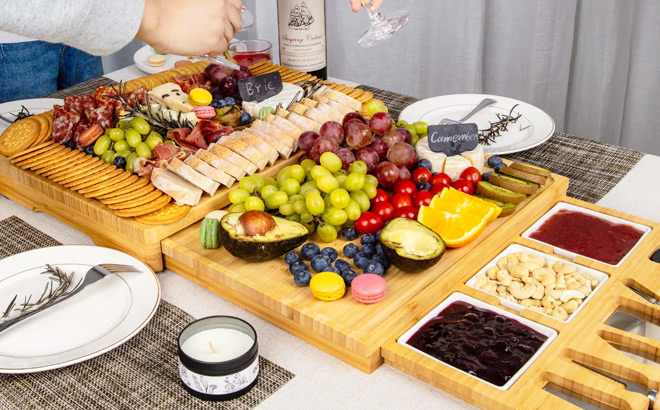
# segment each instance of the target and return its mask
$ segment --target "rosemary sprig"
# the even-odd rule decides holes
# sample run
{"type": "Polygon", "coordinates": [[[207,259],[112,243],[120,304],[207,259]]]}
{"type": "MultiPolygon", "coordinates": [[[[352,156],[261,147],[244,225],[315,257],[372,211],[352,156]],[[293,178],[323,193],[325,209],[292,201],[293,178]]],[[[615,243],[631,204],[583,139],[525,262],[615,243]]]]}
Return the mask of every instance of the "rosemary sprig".
{"type": "Polygon", "coordinates": [[[21,112],[20,110],[18,114],[11,114],[14,115],[16,118],[15,122],[16,121],[26,118],[30,116],[31,116],[35,115],[31,113],[30,112],[24,105],[21,105],[21,112]]]}
{"type": "Polygon", "coordinates": [[[486,129],[479,130],[479,142],[485,145],[489,145],[493,142],[495,142],[496,137],[499,137],[503,131],[507,131],[509,124],[514,123],[523,115],[519,113],[516,117],[512,116],[514,110],[519,104],[515,104],[511,109],[508,114],[502,114],[498,113],[496,114],[498,121],[494,122],[490,122],[490,127],[486,129]]]}

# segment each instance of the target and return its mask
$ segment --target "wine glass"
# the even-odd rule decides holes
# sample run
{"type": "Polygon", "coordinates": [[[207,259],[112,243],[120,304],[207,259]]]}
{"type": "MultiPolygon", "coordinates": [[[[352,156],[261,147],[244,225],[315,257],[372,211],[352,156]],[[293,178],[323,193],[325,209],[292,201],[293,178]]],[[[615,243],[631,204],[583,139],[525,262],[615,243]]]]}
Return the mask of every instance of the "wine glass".
{"type": "MultiPolygon", "coordinates": [[[[229,61],[222,55],[212,55],[204,54],[206,55],[196,56],[197,59],[208,61],[212,63],[222,65],[232,69],[239,70],[240,66],[229,61]]],[[[255,20],[253,15],[250,10],[243,6],[241,8],[242,27],[237,31],[243,31],[249,29],[253,25],[255,20]]]]}
{"type": "Polygon", "coordinates": [[[247,30],[248,29],[253,25],[255,20],[253,15],[249,9],[242,5],[241,10],[242,25],[239,31],[247,30]]]}
{"type": "Polygon", "coordinates": [[[385,16],[378,12],[372,4],[371,0],[362,0],[362,4],[368,11],[371,22],[371,26],[363,32],[358,41],[359,45],[363,47],[370,47],[388,38],[392,35],[407,23],[409,19],[409,12],[404,10],[398,11],[385,16]]]}

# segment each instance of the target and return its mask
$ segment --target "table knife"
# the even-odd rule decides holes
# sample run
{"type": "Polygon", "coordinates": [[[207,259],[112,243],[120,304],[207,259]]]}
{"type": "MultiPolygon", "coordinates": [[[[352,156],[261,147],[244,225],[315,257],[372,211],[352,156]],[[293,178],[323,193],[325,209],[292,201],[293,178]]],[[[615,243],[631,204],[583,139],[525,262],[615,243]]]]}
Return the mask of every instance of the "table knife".
{"type": "Polygon", "coordinates": [[[585,368],[608,378],[619,383],[623,384],[625,389],[631,392],[640,393],[646,396],[649,400],[648,410],[658,410],[660,407],[660,401],[658,402],[658,406],[656,406],[656,398],[658,391],[654,389],[648,389],[644,386],[639,385],[635,383],[621,378],[612,374],[601,369],[595,368],[589,365],[583,363],[573,362],[585,368]]]}

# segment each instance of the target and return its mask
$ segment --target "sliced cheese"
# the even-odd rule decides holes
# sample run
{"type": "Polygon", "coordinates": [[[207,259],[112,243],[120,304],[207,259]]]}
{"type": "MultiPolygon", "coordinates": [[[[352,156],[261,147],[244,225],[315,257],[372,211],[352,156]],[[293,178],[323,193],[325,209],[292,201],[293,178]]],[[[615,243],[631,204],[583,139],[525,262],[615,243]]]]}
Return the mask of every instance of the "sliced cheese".
{"type": "Polygon", "coordinates": [[[473,167],[478,168],[479,172],[483,172],[484,168],[485,161],[485,157],[483,148],[479,143],[474,150],[468,151],[461,153],[461,156],[468,159],[471,163],[473,167]]]}
{"type": "Polygon", "coordinates": [[[153,88],[148,94],[149,98],[170,109],[184,113],[191,112],[194,107],[188,102],[188,95],[183,91],[179,85],[171,82],[169,82],[153,88]]]}
{"type": "Polygon", "coordinates": [[[425,159],[431,162],[432,166],[432,172],[436,173],[443,172],[447,155],[441,152],[435,152],[430,149],[428,143],[428,136],[419,140],[414,149],[417,151],[418,160],[425,159]]]}
{"type": "Polygon", "coordinates": [[[194,206],[198,204],[201,198],[202,190],[193,185],[169,170],[162,168],[154,168],[151,177],[151,181],[155,187],[172,197],[179,205],[187,205],[194,206]]]}
{"type": "Polygon", "coordinates": [[[186,119],[193,127],[200,121],[194,112],[189,112],[185,113],[172,110],[162,105],[155,104],[151,104],[149,109],[152,115],[159,117],[167,121],[173,121],[182,122],[186,119]]]}
{"type": "Polygon", "coordinates": [[[445,173],[454,181],[459,178],[461,173],[468,167],[472,166],[471,162],[466,158],[460,155],[456,155],[452,156],[448,156],[446,159],[444,168],[443,172],[445,173]]]}
{"type": "Polygon", "coordinates": [[[210,195],[213,196],[219,187],[219,183],[205,176],[177,158],[173,158],[169,164],[167,169],[173,172],[192,184],[206,192],[210,195]]]}

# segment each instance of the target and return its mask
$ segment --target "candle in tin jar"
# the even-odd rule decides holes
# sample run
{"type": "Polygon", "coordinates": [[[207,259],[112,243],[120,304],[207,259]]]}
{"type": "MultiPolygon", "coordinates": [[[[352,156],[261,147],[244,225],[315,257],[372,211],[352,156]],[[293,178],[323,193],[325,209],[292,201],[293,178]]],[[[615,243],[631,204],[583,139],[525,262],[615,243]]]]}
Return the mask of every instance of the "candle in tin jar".
{"type": "Polygon", "coordinates": [[[191,336],[182,344],[181,349],[189,356],[194,359],[209,362],[227,361],[238,357],[247,352],[254,345],[254,340],[244,333],[240,331],[228,328],[216,328],[202,331],[191,336]]]}

